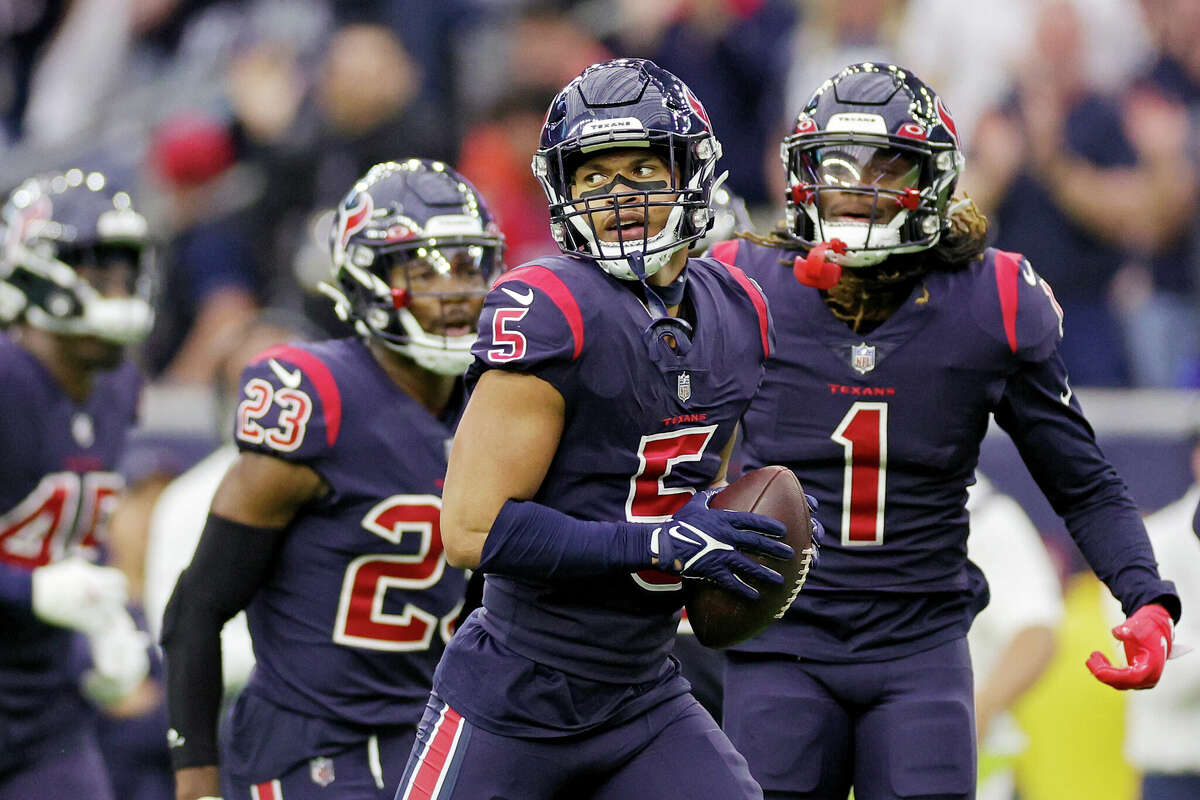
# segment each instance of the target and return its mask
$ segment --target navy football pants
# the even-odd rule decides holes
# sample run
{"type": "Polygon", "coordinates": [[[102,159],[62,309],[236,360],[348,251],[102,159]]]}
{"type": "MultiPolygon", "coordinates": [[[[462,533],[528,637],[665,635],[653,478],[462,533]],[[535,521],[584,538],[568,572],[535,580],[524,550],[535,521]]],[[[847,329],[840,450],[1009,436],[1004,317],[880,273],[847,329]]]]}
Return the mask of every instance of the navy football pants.
{"type": "MultiPolygon", "coordinates": [[[[381,736],[327,756],[320,756],[303,762],[275,777],[253,782],[227,774],[222,774],[224,800],[366,800],[392,800],[406,753],[411,747],[414,735],[410,732],[406,735],[381,736]]],[[[266,735],[287,736],[287,730],[276,730],[266,735]]]]}
{"type": "Polygon", "coordinates": [[[112,800],[110,781],[100,750],[92,734],[70,734],[62,738],[55,750],[45,750],[41,756],[21,765],[18,769],[0,776],[0,798],[35,798],[42,800],[112,800]]]}
{"type": "Polygon", "coordinates": [[[395,800],[642,800],[693,800],[697,798],[719,798],[723,800],[755,800],[763,796],[745,764],[711,717],[690,694],[678,696],[640,716],[612,728],[560,738],[528,739],[495,735],[473,726],[434,694],[418,730],[417,741],[395,800]]]}
{"type": "Polygon", "coordinates": [[[746,757],[752,773],[770,800],[845,800],[852,785],[857,800],[970,800],[975,797],[976,765],[972,671],[966,639],[958,639],[925,651],[883,662],[861,663],[806,662],[790,656],[730,653],[725,675],[724,728],[739,751],[746,757]]]}

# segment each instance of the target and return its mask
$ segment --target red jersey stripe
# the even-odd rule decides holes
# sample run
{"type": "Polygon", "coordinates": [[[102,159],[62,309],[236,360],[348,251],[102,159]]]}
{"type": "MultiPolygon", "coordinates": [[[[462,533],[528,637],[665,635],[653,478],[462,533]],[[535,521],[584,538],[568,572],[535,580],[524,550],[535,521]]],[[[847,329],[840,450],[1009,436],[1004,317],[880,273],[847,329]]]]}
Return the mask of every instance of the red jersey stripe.
{"type": "Polygon", "coordinates": [[[757,313],[764,356],[768,357],[772,356],[770,343],[769,316],[766,301],[762,293],[750,278],[739,268],[725,262],[725,265],[734,278],[748,295],[757,313]]]}
{"type": "Polygon", "coordinates": [[[312,354],[298,348],[286,345],[281,345],[267,349],[254,358],[251,363],[257,364],[272,358],[282,359],[298,366],[313,383],[321,400],[326,426],[326,437],[328,445],[333,446],[337,439],[340,428],[342,409],[340,393],[335,380],[327,366],[312,354]]]}
{"type": "Polygon", "coordinates": [[[494,282],[493,288],[512,280],[520,280],[546,293],[564,315],[572,334],[574,343],[573,359],[578,358],[582,350],[584,341],[584,329],[582,317],[578,304],[568,288],[554,272],[547,268],[537,265],[529,265],[504,273],[494,282]]]}
{"type": "Polygon", "coordinates": [[[735,265],[739,248],[740,240],[736,239],[729,239],[713,245],[709,251],[710,256],[728,265],[735,265]]]}
{"type": "Polygon", "coordinates": [[[1014,253],[997,250],[995,260],[995,271],[1004,328],[1010,349],[1015,354],[1018,348],[1016,324],[1018,305],[1018,279],[1020,271],[1020,256],[1014,253]]]}

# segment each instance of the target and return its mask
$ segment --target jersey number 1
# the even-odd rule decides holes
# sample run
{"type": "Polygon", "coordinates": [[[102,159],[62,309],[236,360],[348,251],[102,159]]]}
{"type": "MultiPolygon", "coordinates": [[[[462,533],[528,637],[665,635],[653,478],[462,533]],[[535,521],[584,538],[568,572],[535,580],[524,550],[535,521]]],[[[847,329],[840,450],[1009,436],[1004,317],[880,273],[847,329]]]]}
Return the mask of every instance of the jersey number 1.
{"type": "Polygon", "coordinates": [[[857,402],[850,407],[830,438],[842,446],[845,454],[841,525],[843,546],[883,545],[887,452],[888,408],[887,403],[857,402]]]}

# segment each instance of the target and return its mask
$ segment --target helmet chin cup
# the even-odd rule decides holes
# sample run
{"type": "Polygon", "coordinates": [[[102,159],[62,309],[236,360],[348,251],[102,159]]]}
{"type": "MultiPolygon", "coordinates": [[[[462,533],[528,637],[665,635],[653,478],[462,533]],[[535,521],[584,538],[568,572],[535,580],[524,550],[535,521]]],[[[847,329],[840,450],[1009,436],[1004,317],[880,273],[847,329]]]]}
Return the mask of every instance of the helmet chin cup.
{"type": "Polygon", "coordinates": [[[571,218],[570,222],[585,240],[587,249],[602,269],[620,280],[644,280],[661,270],[676,252],[687,245],[688,241],[680,240],[677,235],[683,215],[683,207],[673,208],[662,231],[645,239],[629,243],[605,242],[600,240],[587,220],[578,216],[571,218]],[[634,261],[640,261],[641,271],[634,266],[634,261]]]}
{"type": "Polygon", "coordinates": [[[405,333],[406,341],[400,342],[389,336],[378,336],[385,347],[409,358],[425,370],[441,375],[459,375],[466,371],[473,359],[471,349],[477,338],[475,333],[451,337],[427,333],[409,309],[401,308],[396,311],[396,316],[405,333]]]}
{"type": "Polygon", "coordinates": [[[835,254],[844,254],[847,249],[846,244],[837,238],[827,242],[823,242],[813,247],[806,256],[796,256],[793,265],[793,272],[796,280],[802,284],[823,290],[830,289],[840,281],[842,265],[828,259],[828,251],[832,250],[835,254]]]}

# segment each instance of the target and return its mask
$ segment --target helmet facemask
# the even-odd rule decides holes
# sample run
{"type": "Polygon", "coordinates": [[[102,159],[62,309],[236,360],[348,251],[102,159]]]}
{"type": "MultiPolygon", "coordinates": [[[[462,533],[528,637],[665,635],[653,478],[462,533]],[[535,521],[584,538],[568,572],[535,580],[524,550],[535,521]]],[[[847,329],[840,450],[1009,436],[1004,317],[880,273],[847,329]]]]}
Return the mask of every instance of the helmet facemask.
{"type": "Polygon", "coordinates": [[[782,149],[789,181],[788,224],[793,236],[809,247],[836,239],[846,243],[846,253],[828,257],[846,267],[873,266],[893,254],[917,252],[937,245],[946,223],[946,212],[957,169],[938,168],[938,160],[954,166],[954,152],[938,152],[891,137],[833,133],[787,137],[782,149]]]}
{"type": "Polygon", "coordinates": [[[949,228],[949,202],[964,164],[952,116],[934,91],[905,69],[892,64],[866,62],[849,65],[817,88],[797,117],[793,133],[782,141],[781,154],[788,183],[786,198],[787,224],[792,236],[811,252],[822,243],[830,244],[829,259],[849,268],[875,266],[893,254],[916,253],[936,246],[949,228]]]}
{"type": "Polygon", "coordinates": [[[563,252],[580,252],[593,256],[604,270],[622,280],[643,280],[661,270],[675,253],[702,237],[712,224],[711,193],[720,180],[715,175],[716,163],[721,154],[721,145],[706,127],[691,135],[647,128],[637,117],[620,117],[583,123],[579,134],[537,152],[533,158],[533,171],[549,200],[552,233],[563,252]],[[577,170],[594,157],[603,157],[608,150],[635,153],[639,148],[655,155],[666,168],[666,180],[641,181],[616,176],[591,189],[576,190],[577,170]],[[654,222],[668,210],[660,230],[652,232],[654,225],[626,225],[641,229],[632,236],[610,227],[613,209],[619,206],[623,213],[654,222]]]}

